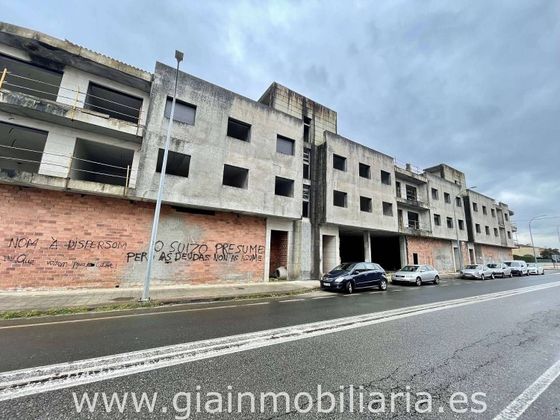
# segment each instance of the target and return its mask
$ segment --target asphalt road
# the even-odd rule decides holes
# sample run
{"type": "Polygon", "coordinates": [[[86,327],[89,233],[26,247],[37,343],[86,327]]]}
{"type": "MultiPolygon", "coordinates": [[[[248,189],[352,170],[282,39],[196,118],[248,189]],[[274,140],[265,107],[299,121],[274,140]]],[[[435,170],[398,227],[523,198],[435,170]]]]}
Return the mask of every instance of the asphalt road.
{"type": "MultiPolygon", "coordinates": [[[[289,338],[271,345],[263,339],[250,348],[225,352],[154,369],[144,367],[135,373],[42,393],[30,390],[28,395],[0,401],[0,418],[180,418],[189,412],[184,411],[189,391],[192,404],[190,419],[194,416],[196,395],[201,395],[202,412],[208,400],[206,392],[218,392],[222,397],[222,413],[227,410],[228,391],[233,395],[233,412],[237,409],[237,392],[252,392],[255,396],[257,413],[250,413],[248,403],[241,413],[213,415],[219,418],[268,418],[278,416],[294,419],[303,415],[294,404],[297,393],[310,392],[314,407],[304,416],[323,418],[372,418],[372,411],[385,409],[384,416],[392,418],[428,417],[455,418],[494,418],[560,359],[560,286],[536,290],[513,296],[502,296],[443,308],[441,302],[545,284],[560,284],[560,273],[536,277],[480,281],[445,280],[438,286],[391,286],[387,292],[369,291],[347,296],[321,292],[302,297],[208,305],[182,305],[156,311],[68,317],[0,323],[0,371],[4,372],[164,346],[287,327],[321,321],[325,324],[341,325],[335,330],[289,338]],[[75,412],[73,393],[80,399],[84,392],[105,394],[110,399],[112,392],[128,393],[129,404],[121,415],[114,406],[109,414],[100,406],[93,412],[75,412]],[[154,413],[136,412],[130,401],[132,391],[137,394],[158,392],[154,413]],[[259,412],[260,392],[287,392],[291,403],[289,413],[285,413],[283,399],[279,399],[279,413],[275,413],[270,399],[265,401],[263,412],[259,412]],[[317,385],[324,392],[332,392],[337,413],[317,413],[317,385]],[[368,324],[350,325],[356,317],[391,310],[399,312],[368,324]],[[427,304],[438,307],[405,314],[401,309],[427,304]],[[370,392],[380,392],[385,399],[372,406],[370,392]],[[423,410],[433,409],[423,414],[414,411],[415,403],[423,410]],[[464,393],[469,403],[456,402],[463,396],[455,392],[464,393]],[[350,394],[350,387],[354,393],[353,414],[350,394]],[[422,393],[430,393],[431,406],[422,393]],[[354,317],[341,323],[337,318],[354,317]],[[466,409],[465,413],[452,412],[457,409],[466,409]],[[394,410],[389,405],[393,396],[394,410]]],[[[521,418],[560,418],[560,379],[551,380],[521,418]]],[[[330,397],[322,396],[322,409],[329,408],[330,397]]],[[[194,417],[212,417],[204,412],[194,417]]],[[[208,408],[218,409],[215,401],[208,408]]],[[[303,407],[307,396],[301,396],[303,407]]]]}

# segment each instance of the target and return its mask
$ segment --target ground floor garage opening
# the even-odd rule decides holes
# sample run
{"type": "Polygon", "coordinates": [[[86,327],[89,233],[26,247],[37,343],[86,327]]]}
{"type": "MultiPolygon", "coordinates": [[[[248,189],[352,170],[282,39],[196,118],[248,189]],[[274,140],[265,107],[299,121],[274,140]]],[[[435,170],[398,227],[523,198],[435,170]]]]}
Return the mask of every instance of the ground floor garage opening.
{"type": "Polygon", "coordinates": [[[372,234],[371,237],[371,261],[380,265],[387,271],[395,271],[401,268],[401,257],[399,235],[389,236],[380,236],[372,234]]]}
{"type": "Polygon", "coordinates": [[[340,246],[340,256],[341,262],[349,262],[364,261],[364,238],[362,232],[339,232],[340,246]]]}
{"type": "Polygon", "coordinates": [[[276,270],[281,267],[287,268],[288,260],[288,232],[285,231],[271,230],[270,243],[270,256],[269,273],[277,275],[276,270]]]}

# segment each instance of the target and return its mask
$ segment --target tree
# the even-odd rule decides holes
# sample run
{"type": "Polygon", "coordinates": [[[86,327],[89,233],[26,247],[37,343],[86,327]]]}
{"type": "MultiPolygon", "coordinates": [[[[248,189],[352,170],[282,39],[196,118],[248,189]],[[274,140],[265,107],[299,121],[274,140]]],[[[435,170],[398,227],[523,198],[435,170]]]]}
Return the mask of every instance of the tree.
{"type": "Polygon", "coordinates": [[[540,254],[541,257],[547,259],[552,259],[552,255],[556,255],[560,254],[559,250],[556,247],[555,249],[551,248],[546,248],[542,250],[540,254]]]}
{"type": "Polygon", "coordinates": [[[534,256],[529,254],[527,254],[522,256],[516,255],[513,256],[514,260],[520,260],[524,261],[528,263],[530,262],[534,262],[534,256]]]}

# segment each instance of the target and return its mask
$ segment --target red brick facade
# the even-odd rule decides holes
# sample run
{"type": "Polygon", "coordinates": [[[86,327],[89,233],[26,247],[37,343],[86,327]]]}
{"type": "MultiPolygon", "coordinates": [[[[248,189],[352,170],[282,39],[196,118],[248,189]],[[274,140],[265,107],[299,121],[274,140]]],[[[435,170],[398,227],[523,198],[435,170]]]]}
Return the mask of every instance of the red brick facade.
{"type": "Polygon", "coordinates": [[[480,250],[482,254],[481,257],[483,263],[498,262],[509,260],[513,260],[512,250],[511,248],[507,248],[495,246],[485,245],[480,245],[480,250]]]}
{"type": "MultiPolygon", "coordinates": [[[[153,214],[153,204],[119,199],[12,186],[0,185],[0,289],[25,288],[78,287],[111,287],[138,284],[143,281],[146,266],[147,250],[153,214]]],[[[153,282],[176,283],[211,283],[223,281],[262,281],[264,273],[266,220],[261,218],[230,213],[198,214],[176,210],[169,206],[163,206],[161,215],[153,274],[153,282]]]]}
{"type": "MultiPolygon", "coordinates": [[[[432,238],[407,236],[407,241],[408,263],[411,264],[414,262],[414,254],[418,254],[418,264],[428,264],[434,266],[437,270],[444,271],[455,271],[453,249],[456,245],[454,241],[432,238]]],[[[462,242],[462,254],[464,263],[468,263],[468,252],[465,245],[462,242]]]]}

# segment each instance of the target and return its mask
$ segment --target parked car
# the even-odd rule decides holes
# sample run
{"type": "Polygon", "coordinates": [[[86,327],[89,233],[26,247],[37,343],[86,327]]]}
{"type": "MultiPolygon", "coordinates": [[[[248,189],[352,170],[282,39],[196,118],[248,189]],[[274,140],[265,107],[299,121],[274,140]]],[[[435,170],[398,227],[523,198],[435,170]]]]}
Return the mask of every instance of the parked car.
{"type": "Polygon", "coordinates": [[[516,275],[521,276],[523,275],[528,276],[529,274],[527,267],[527,265],[525,261],[518,260],[515,260],[511,261],[505,261],[503,262],[511,268],[512,275],[516,275]]]}
{"type": "Polygon", "coordinates": [[[543,275],[544,275],[544,268],[541,266],[535,263],[528,263],[527,266],[528,270],[528,274],[543,275]]]}
{"type": "Polygon", "coordinates": [[[396,272],[392,275],[392,282],[397,283],[401,282],[414,283],[419,286],[426,282],[432,282],[435,284],[439,284],[439,275],[438,271],[431,266],[427,265],[407,265],[402,268],[396,272]]]}
{"type": "Polygon", "coordinates": [[[508,277],[513,277],[513,275],[509,266],[503,263],[489,263],[491,264],[487,264],[487,265],[492,271],[495,277],[499,277],[503,278],[508,277]]]}
{"type": "Polygon", "coordinates": [[[322,277],[321,282],[321,289],[343,291],[350,294],[359,289],[373,287],[377,287],[381,290],[386,290],[388,282],[387,276],[384,269],[379,264],[368,262],[356,262],[352,263],[345,263],[341,264],[322,277]]]}
{"type": "Polygon", "coordinates": [[[492,268],[482,264],[471,264],[466,266],[460,273],[461,278],[465,278],[478,279],[484,280],[487,278],[494,278],[494,274],[492,268]]]}

